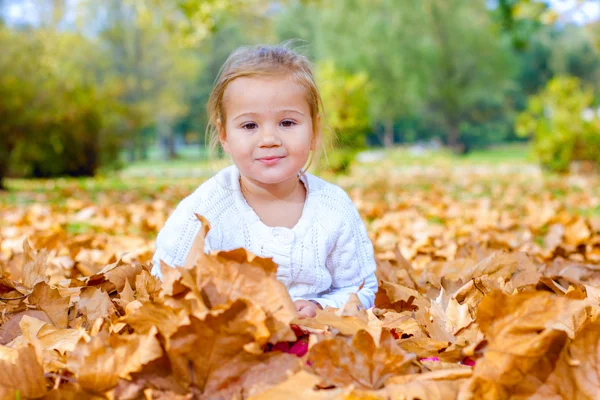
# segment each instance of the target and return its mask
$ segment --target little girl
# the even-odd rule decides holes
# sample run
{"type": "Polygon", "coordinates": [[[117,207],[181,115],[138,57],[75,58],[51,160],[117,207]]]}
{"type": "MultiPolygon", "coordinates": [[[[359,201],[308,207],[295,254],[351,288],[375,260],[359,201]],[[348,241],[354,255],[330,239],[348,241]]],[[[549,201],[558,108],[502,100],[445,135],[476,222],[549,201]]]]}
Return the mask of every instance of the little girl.
{"type": "Polygon", "coordinates": [[[301,318],[315,316],[317,308],[328,306],[339,308],[346,303],[351,293],[356,293],[365,308],[372,307],[378,284],[375,275],[374,251],[359,213],[344,190],[306,172],[310,156],[321,140],[322,101],[307,59],[287,48],[276,46],[259,46],[234,50],[224,65],[209,100],[208,111],[210,118],[208,131],[213,145],[220,143],[224,151],[230,155],[234,164],[222,170],[201,185],[178,205],[157,237],[152,273],[160,277],[160,260],[171,266],[182,266],[201,224],[194,214],[203,215],[212,224],[205,241],[205,251],[244,248],[259,256],[272,258],[278,266],[277,277],[287,288],[301,318]]]}

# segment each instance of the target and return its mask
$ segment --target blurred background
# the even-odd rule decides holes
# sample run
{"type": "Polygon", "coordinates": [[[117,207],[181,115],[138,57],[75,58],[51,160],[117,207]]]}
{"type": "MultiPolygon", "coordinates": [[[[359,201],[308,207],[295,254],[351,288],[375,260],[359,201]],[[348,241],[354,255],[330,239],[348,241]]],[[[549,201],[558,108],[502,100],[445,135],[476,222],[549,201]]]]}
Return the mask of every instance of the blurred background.
{"type": "Polygon", "coordinates": [[[209,153],[205,145],[206,103],[219,69],[230,52],[240,45],[296,40],[295,47],[312,59],[329,121],[324,155],[313,166],[319,175],[343,187],[351,196],[365,222],[378,259],[395,261],[398,251],[418,268],[464,256],[466,249],[522,251],[542,262],[562,258],[577,262],[600,262],[600,0],[18,0],[0,0],[0,182],[6,190],[0,190],[0,273],[18,281],[27,256],[26,238],[34,249],[47,249],[53,280],[92,274],[120,258],[147,263],[153,255],[155,237],[176,205],[198,185],[231,161],[209,153]]]}
{"type": "Polygon", "coordinates": [[[527,161],[559,173],[574,168],[593,171],[600,158],[600,1],[566,0],[278,0],[0,0],[0,182],[7,186],[5,178],[44,178],[62,176],[131,176],[211,174],[201,167],[209,154],[205,146],[205,104],[220,67],[232,49],[244,44],[275,43],[298,38],[296,46],[313,60],[330,124],[339,137],[335,141],[329,132],[327,158],[320,168],[345,173],[354,161],[376,160],[389,155],[408,160],[432,153],[459,161],[470,157],[527,161]]]}

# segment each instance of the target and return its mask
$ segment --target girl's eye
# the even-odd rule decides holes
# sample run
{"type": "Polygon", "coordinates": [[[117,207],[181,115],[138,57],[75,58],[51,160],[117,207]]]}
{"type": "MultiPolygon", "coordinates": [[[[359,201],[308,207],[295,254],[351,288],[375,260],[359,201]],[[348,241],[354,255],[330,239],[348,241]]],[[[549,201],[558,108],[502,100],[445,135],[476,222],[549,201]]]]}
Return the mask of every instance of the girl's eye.
{"type": "Polygon", "coordinates": [[[248,130],[252,130],[257,128],[257,124],[250,122],[251,123],[246,123],[242,125],[242,128],[248,130]]]}
{"type": "Polygon", "coordinates": [[[291,127],[295,125],[296,123],[294,121],[290,120],[285,120],[281,122],[281,125],[284,127],[291,127]]]}

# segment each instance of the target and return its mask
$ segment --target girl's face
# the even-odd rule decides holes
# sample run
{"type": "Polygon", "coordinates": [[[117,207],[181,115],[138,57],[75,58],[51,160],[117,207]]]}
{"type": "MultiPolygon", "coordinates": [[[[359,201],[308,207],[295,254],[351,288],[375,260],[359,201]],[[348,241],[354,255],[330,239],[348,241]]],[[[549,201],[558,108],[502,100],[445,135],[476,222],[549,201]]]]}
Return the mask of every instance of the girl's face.
{"type": "Polygon", "coordinates": [[[310,152],[314,147],[314,131],[320,127],[314,127],[309,106],[306,99],[306,90],[289,76],[260,76],[235,78],[226,88],[223,98],[226,120],[218,126],[221,144],[226,152],[231,155],[242,176],[260,183],[269,185],[282,183],[294,179],[307,162],[310,152]]]}

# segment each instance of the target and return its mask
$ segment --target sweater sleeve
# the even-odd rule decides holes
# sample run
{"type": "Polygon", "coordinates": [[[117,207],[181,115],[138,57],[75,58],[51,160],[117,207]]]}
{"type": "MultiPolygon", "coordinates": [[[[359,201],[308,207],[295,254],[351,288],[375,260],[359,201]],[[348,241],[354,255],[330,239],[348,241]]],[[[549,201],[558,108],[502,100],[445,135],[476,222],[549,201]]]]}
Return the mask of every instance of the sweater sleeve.
{"type": "Polygon", "coordinates": [[[344,287],[330,290],[329,292],[318,297],[309,297],[305,300],[313,300],[319,303],[324,308],[328,306],[336,308],[341,308],[347,303],[351,294],[355,292],[358,296],[360,301],[365,308],[373,307],[374,303],[375,295],[378,289],[378,282],[375,273],[373,273],[364,280],[363,287],[359,290],[360,285],[344,287]]]}
{"type": "Polygon", "coordinates": [[[333,248],[327,258],[326,266],[332,276],[332,283],[329,290],[317,296],[306,300],[314,300],[323,306],[341,307],[348,301],[350,293],[357,293],[365,309],[373,306],[375,297],[378,287],[378,282],[375,276],[376,265],[373,246],[369,238],[364,224],[357,210],[349,196],[340,188],[341,193],[340,200],[341,210],[343,210],[341,226],[333,248]],[[363,287],[358,291],[362,283],[363,287]]]}
{"type": "Polygon", "coordinates": [[[183,265],[192,242],[201,226],[201,222],[197,218],[194,213],[194,207],[198,202],[198,191],[182,200],[168,218],[164,226],[159,232],[156,241],[156,250],[152,260],[152,267],[151,274],[162,280],[162,275],[160,265],[161,260],[168,265],[172,267],[183,265]]]}

